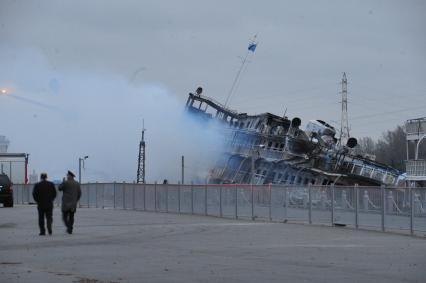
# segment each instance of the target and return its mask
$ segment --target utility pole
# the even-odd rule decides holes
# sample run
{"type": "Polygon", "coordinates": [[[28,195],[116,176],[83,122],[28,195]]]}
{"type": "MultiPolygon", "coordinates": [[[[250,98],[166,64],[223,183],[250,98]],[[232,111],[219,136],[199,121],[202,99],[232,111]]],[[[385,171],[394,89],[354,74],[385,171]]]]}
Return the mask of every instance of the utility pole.
{"type": "Polygon", "coordinates": [[[143,122],[142,133],[141,140],[139,146],[138,166],[137,173],[137,183],[145,183],[145,163],[146,159],[145,150],[145,144],[144,135],[146,128],[145,130],[144,123],[144,119],[143,122]]]}
{"type": "Polygon", "coordinates": [[[345,72],[344,71],[343,76],[341,83],[342,87],[342,91],[341,92],[342,96],[341,107],[342,105],[341,114],[341,119],[340,138],[340,143],[341,145],[345,145],[350,136],[349,132],[348,117],[348,108],[347,87],[347,80],[345,72]]]}
{"type": "Polygon", "coordinates": [[[183,186],[184,183],[184,157],[182,154],[181,161],[181,182],[183,186]]]}

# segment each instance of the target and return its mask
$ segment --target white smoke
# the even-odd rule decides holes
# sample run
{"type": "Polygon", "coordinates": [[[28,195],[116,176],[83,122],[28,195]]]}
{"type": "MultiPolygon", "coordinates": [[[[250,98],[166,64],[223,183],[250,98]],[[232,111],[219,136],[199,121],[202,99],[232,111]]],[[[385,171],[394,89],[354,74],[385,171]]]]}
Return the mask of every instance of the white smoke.
{"type": "Polygon", "coordinates": [[[60,179],[68,169],[78,171],[78,157],[88,155],[83,181],[134,181],[136,177],[139,142],[141,137],[142,118],[147,129],[145,136],[147,154],[146,169],[147,182],[161,181],[167,178],[171,183],[180,180],[181,156],[185,155],[186,167],[185,181],[201,181],[208,175],[208,169],[215,160],[222,143],[221,136],[211,129],[194,121],[184,113],[185,101],[177,99],[164,85],[146,83],[141,86],[133,85],[125,78],[112,74],[93,73],[81,70],[55,70],[41,54],[33,50],[18,50],[4,47],[0,53],[0,60],[3,66],[0,70],[0,86],[7,87],[13,96],[0,96],[0,115],[1,123],[0,134],[6,135],[11,141],[10,151],[19,152],[26,152],[30,154],[30,170],[34,169],[38,172],[44,171],[48,173],[51,179],[60,179]]]}

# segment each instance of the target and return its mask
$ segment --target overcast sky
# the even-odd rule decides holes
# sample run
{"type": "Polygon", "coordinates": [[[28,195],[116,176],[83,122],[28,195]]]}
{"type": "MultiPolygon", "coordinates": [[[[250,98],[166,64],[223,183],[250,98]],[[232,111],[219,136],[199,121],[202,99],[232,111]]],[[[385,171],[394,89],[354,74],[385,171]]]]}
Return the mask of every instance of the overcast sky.
{"type": "MultiPolygon", "coordinates": [[[[125,147],[124,160],[114,171],[124,170],[116,178],[130,179],[136,169],[137,148],[130,146],[138,143],[141,116],[149,120],[150,112],[143,108],[144,104],[157,111],[154,93],[159,95],[158,105],[171,96],[176,103],[166,111],[181,111],[188,92],[202,85],[206,95],[224,101],[252,36],[258,34],[258,47],[242,75],[239,87],[230,104],[231,108],[250,113],[269,112],[282,115],[287,107],[288,117],[299,116],[304,121],[311,119],[323,119],[339,127],[340,113],[340,82],[343,72],[347,73],[349,96],[349,116],[351,135],[376,137],[408,119],[426,115],[426,1],[67,1],[16,1],[0,0],[0,86],[13,89],[15,97],[0,97],[0,133],[9,137],[13,151],[31,151],[34,169],[52,169],[57,165],[46,165],[42,158],[52,144],[39,140],[37,136],[51,135],[55,141],[68,130],[92,142],[94,147],[85,147],[81,139],[60,139],[62,158],[74,158],[88,150],[99,156],[108,154],[118,148],[125,147]],[[118,133],[125,136],[126,141],[112,141],[114,150],[106,139],[100,150],[94,150],[99,140],[90,136],[91,130],[95,131],[99,121],[106,125],[97,131],[113,136],[118,133]],[[88,115],[107,111],[113,113],[133,112],[123,115],[88,115]],[[146,96],[149,92],[153,104],[146,104],[146,96]],[[125,92],[142,93],[136,98],[125,92]]],[[[102,171],[100,162],[97,169],[92,160],[93,178],[98,177],[94,170],[102,171]]],[[[65,166],[76,166],[70,161],[57,168],[58,172],[65,166]]],[[[155,119],[151,119],[148,129],[156,127],[155,119]]]]}

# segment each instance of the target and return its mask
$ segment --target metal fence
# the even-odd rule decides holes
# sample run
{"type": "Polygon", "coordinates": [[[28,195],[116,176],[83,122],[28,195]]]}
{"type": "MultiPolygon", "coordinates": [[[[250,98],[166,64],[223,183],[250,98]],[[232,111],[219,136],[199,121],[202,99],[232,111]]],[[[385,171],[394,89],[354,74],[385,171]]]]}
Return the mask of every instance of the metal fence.
{"type": "MultiPolygon", "coordinates": [[[[82,196],[80,200],[80,207],[112,209],[124,209],[201,215],[240,219],[256,220],[280,222],[294,222],[314,224],[320,224],[387,231],[408,233],[412,235],[426,235],[426,188],[351,187],[333,186],[294,186],[268,185],[184,185],[162,184],[102,183],[82,184],[82,196]]],[[[14,185],[14,200],[16,204],[25,204],[34,202],[31,195],[32,185],[14,185]]],[[[60,192],[55,201],[58,206],[61,198],[60,192]]]]}

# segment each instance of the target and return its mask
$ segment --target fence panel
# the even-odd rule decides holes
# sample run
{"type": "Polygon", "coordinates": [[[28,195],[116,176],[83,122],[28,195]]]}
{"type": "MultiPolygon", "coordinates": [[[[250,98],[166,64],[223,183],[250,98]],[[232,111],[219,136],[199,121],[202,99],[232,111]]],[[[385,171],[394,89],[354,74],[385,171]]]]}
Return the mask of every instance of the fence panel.
{"type": "Polygon", "coordinates": [[[253,195],[254,199],[253,203],[254,207],[253,206],[254,214],[254,219],[260,219],[265,220],[269,219],[269,213],[270,191],[270,186],[268,185],[255,185],[257,186],[253,186],[253,195]]]}
{"type": "Polygon", "coordinates": [[[384,223],[385,225],[385,229],[394,230],[410,230],[410,215],[409,190],[405,190],[390,188],[386,188],[384,192],[383,200],[385,212],[384,213],[385,219],[384,223]],[[405,192],[409,193],[408,195],[404,196],[405,192]]]}
{"type": "Polygon", "coordinates": [[[145,210],[150,211],[155,211],[156,209],[156,185],[154,184],[145,184],[145,210]]]}
{"type": "Polygon", "coordinates": [[[249,185],[238,185],[236,186],[237,190],[237,212],[238,218],[243,219],[252,219],[252,192],[251,188],[253,188],[249,185]]]}
{"type": "Polygon", "coordinates": [[[204,185],[193,185],[193,200],[194,206],[193,204],[194,210],[194,214],[203,215],[207,214],[206,213],[206,199],[207,201],[206,194],[206,186],[204,185]]]}
{"type": "Polygon", "coordinates": [[[309,215],[307,207],[308,201],[308,188],[299,186],[285,186],[285,197],[286,219],[296,221],[308,221],[309,215]]]}
{"type": "Polygon", "coordinates": [[[355,187],[340,187],[335,186],[334,189],[334,223],[337,224],[355,226],[356,218],[356,202],[355,187]]]}
{"type": "Polygon", "coordinates": [[[426,233],[426,188],[416,188],[418,189],[413,189],[413,227],[415,231],[423,232],[426,233]]]}
{"type": "Polygon", "coordinates": [[[144,210],[145,208],[145,185],[143,184],[134,184],[134,198],[135,196],[134,202],[135,204],[134,209],[137,210],[144,210]]]}
{"type": "Polygon", "coordinates": [[[218,218],[221,214],[220,207],[220,186],[215,185],[213,186],[209,186],[207,190],[207,215],[218,216],[218,218]]]}
{"type": "Polygon", "coordinates": [[[381,229],[382,225],[382,221],[383,201],[382,191],[380,187],[359,187],[359,227],[381,229]]]}

